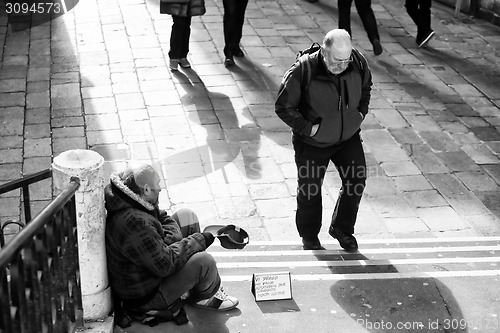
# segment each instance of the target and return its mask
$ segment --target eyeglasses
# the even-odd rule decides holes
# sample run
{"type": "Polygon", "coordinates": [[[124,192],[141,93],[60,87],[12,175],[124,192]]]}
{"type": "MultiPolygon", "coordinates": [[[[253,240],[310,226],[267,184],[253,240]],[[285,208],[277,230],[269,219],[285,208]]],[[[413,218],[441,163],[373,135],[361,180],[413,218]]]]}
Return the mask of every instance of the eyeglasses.
{"type": "Polygon", "coordinates": [[[330,66],[338,66],[347,65],[352,62],[352,56],[348,56],[350,57],[346,59],[338,59],[334,57],[330,56],[331,55],[327,52],[324,53],[323,57],[326,63],[330,66]]]}
{"type": "Polygon", "coordinates": [[[350,56],[348,59],[339,59],[333,58],[334,62],[340,64],[348,64],[352,62],[352,60],[350,56]]]}

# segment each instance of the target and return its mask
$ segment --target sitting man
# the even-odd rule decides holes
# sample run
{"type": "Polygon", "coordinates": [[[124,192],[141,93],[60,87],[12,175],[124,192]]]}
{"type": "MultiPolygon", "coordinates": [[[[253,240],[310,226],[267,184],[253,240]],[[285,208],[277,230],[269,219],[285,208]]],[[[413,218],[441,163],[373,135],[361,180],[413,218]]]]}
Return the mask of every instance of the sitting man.
{"type": "Polygon", "coordinates": [[[159,314],[169,314],[165,316],[159,315],[164,320],[175,320],[178,324],[187,323],[187,319],[183,306],[184,301],[188,301],[193,306],[222,311],[233,309],[238,305],[238,300],[225,294],[221,286],[221,281],[214,258],[204,250],[214,242],[214,236],[207,232],[201,233],[197,216],[189,209],[181,209],[171,216],[158,207],[160,188],[160,177],[151,165],[143,165],[138,167],[131,167],[121,172],[112,174],[110,184],[105,187],[105,204],[107,215],[105,236],[108,272],[114,297],[125,311],[129,313],[152,315],[159,314]]]}

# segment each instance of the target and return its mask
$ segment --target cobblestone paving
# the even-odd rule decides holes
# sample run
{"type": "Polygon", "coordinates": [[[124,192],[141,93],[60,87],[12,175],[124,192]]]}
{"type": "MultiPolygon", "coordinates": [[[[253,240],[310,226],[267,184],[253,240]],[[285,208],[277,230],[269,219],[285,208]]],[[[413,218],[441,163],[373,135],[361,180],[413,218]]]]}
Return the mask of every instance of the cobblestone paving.
{"type": "MultiPolygon", "coordinates": [[[[298,239],[294,225],[296,172],[288,129],[274,113],[274,98],[283,74],[293,61],[296,52],[321,39],[328,30],[337,27],[337,8],[333,1],[323,1],[313,4],[301,0],[249,1],[242,44],[246,57],[236,59],[237,65],[229,70],[223,66],[222,0],[207,0],[207,14],[193,19],[189,58],[194,68],[173,73],[167,68],[171,17],[159,14],[157,0],[84,0],[66,14],[48,23],[13,33],[5,16],[0,17],[0,160],[0,182],[4,183],[50,167],[53,156],[70,149],[94,149],[106,158],[106,175],[130,161],[150,161],[161,169],[166,186],[161,199],[165,208],[173,210],[187,205],[198,212],[204,224],[235,223],[247,229],[255,240],[298,239]]],[[[500,87],[500,27],[463,15],[453,18],[453,9],[434,3],[432,21],[436,36],[427,49],[415,48],[416,29],[400,1],[379,1],[372,5],[379,23],[384,54],[376,57],[353,8],[353,37],[355,45],[366,54],[374,76],[372,100],[362,133],[370,175],[360,211],[356,232],[361,238],[500,235],[500,87]]],[[[324,183],[324,225],[328,225],[339,187],[339,180],[334,168],[330,167],[324,183]]],[[[20,194],[13,192],[0,196],[0,220],[20,219],[20,194]]],[[[32,186],[33,210],[38,212],[52,197],[51,182],[47,180],[32,186]]],[[[324,229],[319,237],[329,238],[324,229]]]]}

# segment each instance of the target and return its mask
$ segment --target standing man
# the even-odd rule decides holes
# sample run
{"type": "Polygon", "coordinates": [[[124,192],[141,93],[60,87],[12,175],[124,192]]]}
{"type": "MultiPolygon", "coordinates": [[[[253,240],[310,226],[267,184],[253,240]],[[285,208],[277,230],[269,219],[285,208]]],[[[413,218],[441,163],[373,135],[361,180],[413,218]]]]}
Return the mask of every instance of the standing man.
{"type": "MultiPolygon", "coordinates": [[[[373,11],[371,7],[371,0],[354,0],[357,11],[369,39],[372,44],[374,53],[376,55],[380,55],[383,51],[380,41],[380,37],[378,31],[376,19],[373,11]]],[[[352,37],[351,28],[351,21],[350,17],[351,13],[352,0],[338,0],[339,22],[338,29],[345,29],[352,37]]]]}
{"type": "Polygon", "coordinates": [[[144,315],[167,312],[179,324],[188,322],[182,307],[186,295],[188,301],[194,306],[221,311],[230,310],[238,305],[238,300],[225,294],[221,286],[221,281],[214,258],[205,251],[214,241],[214,236],[209,232],[200,233],[198,218],[193,212],[187,209],[182,209],[170,216],[158,207],[160,188],[160,177],[151,165],[143,165],[112,174],[110,184],[105,187],[105,206],[107,214],[105,237],[107,261],[110,283],[113,293],[129,313],[144,315]]]}
{"type": "Polygon", "coordinates": [[[417,30],[416,43],[418,46],[418,48],[422,48],[426,47],[429,41],[434,37],[435,33],[431,28],[431,10],[432,0],[406,0],[405,5],[408,14],[417,26],[417,30]]]}
{"type": "Polygon", "coordinates": [[[338,240],[341,246],[347,251],[356,251],[359,245],[353,235],[359,204],[364,190],[366,178],[366,163],[360,136],[360,126],[368,111],[372,84],[371,73],[365,58],[352,47],[350,35],[343,29],[334,29],[327,33],[319,50],[311,54],[303,56],[305,60],[296,62],[285,74],[279,90],[275,106],[275,112],[293,131],[292,142],[294,147],[298,178],[296,224],[299,234],[302,238],[303,248],[312,250],[323,249],[318,237],[322,224],[322,203],[321,188],[327,167],[330,161],[334,163],[343,182],[332,217],[329,234],[338,240]],[[304,66],[310,69],[309,78],[304,74],[304,66]]]}
{"type": "Polygon", "coordinates": [[[241,40],[245,13],[248,2],[248,0],[223,0],[224,13],[223,20],[223,27],[225,44],[224,51],[225,59],[224,64],[229,67],[234,65],[234,56],[243,58],[244,54],[239,45],[241,40]]]}

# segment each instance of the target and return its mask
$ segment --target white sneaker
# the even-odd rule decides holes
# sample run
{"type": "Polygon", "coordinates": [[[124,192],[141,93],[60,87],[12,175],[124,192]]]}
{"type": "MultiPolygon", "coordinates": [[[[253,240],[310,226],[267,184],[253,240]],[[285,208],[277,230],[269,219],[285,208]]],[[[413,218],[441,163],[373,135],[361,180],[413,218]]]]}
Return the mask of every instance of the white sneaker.
{"type": "Polygon", "coordinates": [[[430,40],[434,37],[435,33],[432,29],[418,46],[418,48],[422,48],[426,47],[430,40]]]}
{"type": "Polygon", "coordinates": [[[170,59],[169,64],[170,69],[173,71],[177,71],[178,69],[179,59],[170,59]]]}
{"type": "Polygon", "coordinates": [[[227,311],[232,309],[236,307],[240,302],[234,297],[227,295],[224,291],[222,287],[220,287],[216,294],[208,299],[199,301],[199,302],[193,304],[193,306],[212,310],[221,311],[227,311]]]}
{"type": "Polygon", "coordinates": [[[191,66],[187,58],[182,58],[180,59],[179,60],[179,65],[184,68],[190,68],[191,66]]]}

